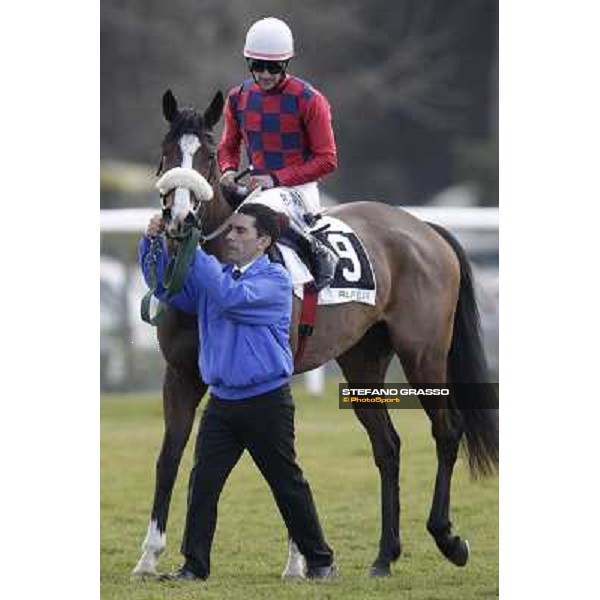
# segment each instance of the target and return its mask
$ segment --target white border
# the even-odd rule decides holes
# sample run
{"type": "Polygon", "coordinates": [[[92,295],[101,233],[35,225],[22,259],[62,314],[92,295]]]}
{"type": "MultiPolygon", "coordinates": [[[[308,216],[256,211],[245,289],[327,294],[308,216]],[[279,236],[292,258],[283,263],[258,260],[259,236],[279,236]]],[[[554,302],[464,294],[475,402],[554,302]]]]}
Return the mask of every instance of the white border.
{"type": "Polygon", "coordinates": [[[99,454],[98,290],[99,126],[99,5],[94,2],[72,2],[12,4],[3,11],[4,32],[0,39],[3,72],[2,117],[2,247],[1,337],[2,341],[2,430],[0,437],[2,483],[1,510],[3,515],[2,534],[3,596],[87,598],[99,595],[99,454]]]}
{"type": "Polygon", "coordinates": [[[593,2],[502,3],[500,26],[500,158],[501,366],[501,506],[500,590],[504,598],[540,598],[591,597],[597,595],[597,492],[599,419],[596,375],[599,369],[598,292],[599,266],[598,183],[599,163],[598,90],[598,15],[593,2]]]}

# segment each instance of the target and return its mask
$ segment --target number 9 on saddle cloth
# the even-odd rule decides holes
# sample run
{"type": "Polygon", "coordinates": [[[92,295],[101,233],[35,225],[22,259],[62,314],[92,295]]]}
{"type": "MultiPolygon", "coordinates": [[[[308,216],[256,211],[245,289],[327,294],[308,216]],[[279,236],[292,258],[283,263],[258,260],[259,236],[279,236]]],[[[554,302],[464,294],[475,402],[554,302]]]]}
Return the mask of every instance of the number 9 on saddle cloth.
{"type": "MultiPolygon", "coordinates": [[[[257,203],[265,205],[277,212],[283,213],[288,216],[290,226],[279,241],[290,246],[298,252],[300,256],[307,264],[315,281],[315,288],[319,291],[329,285],[333,280],[339,257],[310,233],[309,225],[314,223],[316,215],[320,212],[319,194],[316,182],[306,184],[289,188],[279,187],[262,190],[257,190],[244,199],[243,203],[257,203]]],[[[230,203],[235,203],[238,208],[244,195],[240,196],[242,188],[236,185],[237,191],[233,192],[237,200],[232,199],[232,191],[224,187],[223,192],[230,203]]]]}

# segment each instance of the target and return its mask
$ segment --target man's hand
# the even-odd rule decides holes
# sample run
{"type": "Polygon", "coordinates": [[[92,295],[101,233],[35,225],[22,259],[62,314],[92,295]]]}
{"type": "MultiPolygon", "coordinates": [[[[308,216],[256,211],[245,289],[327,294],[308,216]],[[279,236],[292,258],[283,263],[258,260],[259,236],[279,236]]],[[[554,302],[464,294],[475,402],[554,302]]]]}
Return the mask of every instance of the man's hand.
{"type": "Polygon", "coordinates": [[[151,238],[155,237],[164,231],[164,224],[163,220],[162,215],[158,214],[153,216],[149,222],[146,232],[146,236],[151,237],[151,238]]]}
{"type": "Polygon", "coordinates": [[[268,175],[258,175],[250,176],[248,186],[248,190],[252,191],[258,187],[265,189],[274,187],[274,182],[272,176],[267,174],[268,175]]]}
{"type": "Polygon", "coordinates": [[[234,179],[236,175],[235,171],[230,170],[226,172],[221,176],[220,180],[220,184],[221,186],[230,187],[235,185],[235,181],[234,179]]]}

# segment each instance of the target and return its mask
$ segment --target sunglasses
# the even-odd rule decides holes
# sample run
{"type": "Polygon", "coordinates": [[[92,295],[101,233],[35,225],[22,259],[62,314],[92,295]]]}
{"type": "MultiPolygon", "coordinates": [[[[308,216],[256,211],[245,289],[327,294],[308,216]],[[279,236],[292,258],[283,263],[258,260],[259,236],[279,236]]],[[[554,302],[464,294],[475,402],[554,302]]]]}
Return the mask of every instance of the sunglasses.
{"type": "Polygon", "coordinates": [[[266,70],[271,74],[278,74],[284,71],[286,67],[287,63],[286,61],[274,61],[258,60],[252,59],[248,61],[249,70],[255,72],[262,72],[266,70]]]}

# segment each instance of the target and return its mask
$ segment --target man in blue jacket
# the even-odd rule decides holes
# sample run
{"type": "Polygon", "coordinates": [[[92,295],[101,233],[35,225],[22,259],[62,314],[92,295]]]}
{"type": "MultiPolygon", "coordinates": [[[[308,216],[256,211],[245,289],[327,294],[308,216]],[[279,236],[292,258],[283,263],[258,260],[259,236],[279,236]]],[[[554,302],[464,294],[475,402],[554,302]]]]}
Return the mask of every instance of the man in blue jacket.
{"type": "MultiPolygon", "coordinates": [[[[337,573],[332,553],[324,538],[309,485],[296,461],[294,442],[294,407],[289,384],[294,367],[289,340],[292,306],[292,287],[289,274],[280,264],[270,261],[265,252],[279,236],[279,223],[276,213],[264,205],[252,204],[241,207],[231,218],[231,227],[226,237],[227,265],[198,248],[181,292],[168,299],[169,304],[181,310],[198,316],[201,349],[199,363],[203,379],[209,384],[210,398],[203,413],[196,443],[194,464],[190,477],[186,524],[181,551],[185,558],[184,566],[167,578],[181,580],[207,579],[210,572],[210,551],[216,524],[218,498],[228,476],[246,448],[269,485],[289,533],[306,559],[308,578],[329,578],[337,573]]],[[[158,256],[150,252],[151,240],[162,231],[162,217],[156,216],[149,223],[145,237],[139,241],[139,259],[145,279],[149,283],[153,261],[159,283],[168,261],[165,244],[158,256]]],[[[159,284],[155,295],[165,300],[165,290],[159,284]]]]}

